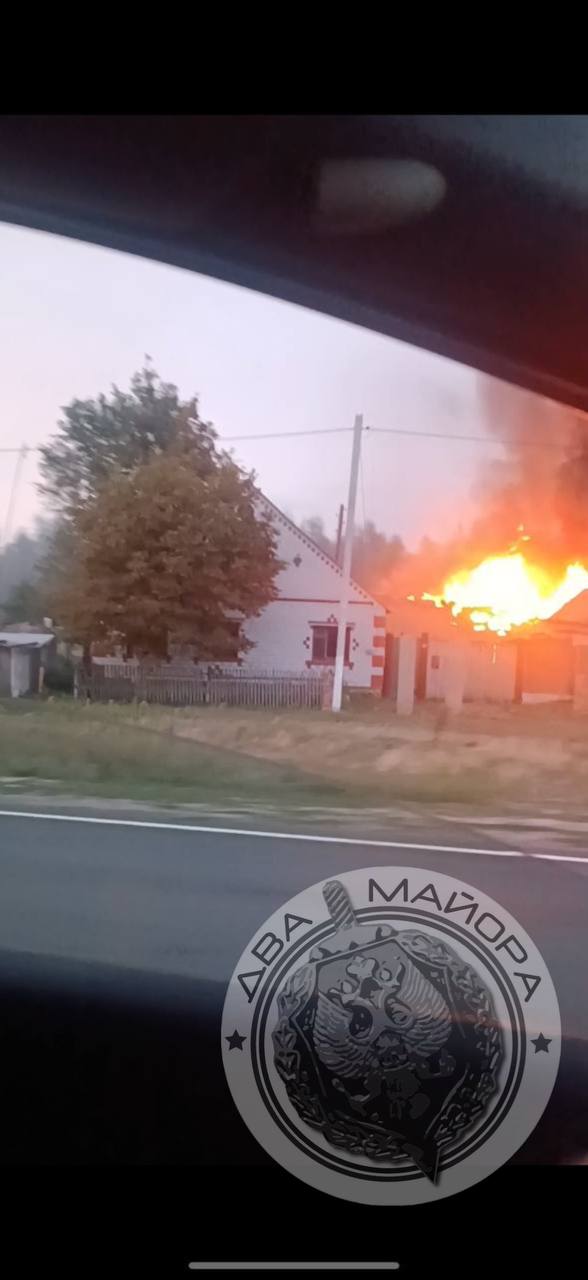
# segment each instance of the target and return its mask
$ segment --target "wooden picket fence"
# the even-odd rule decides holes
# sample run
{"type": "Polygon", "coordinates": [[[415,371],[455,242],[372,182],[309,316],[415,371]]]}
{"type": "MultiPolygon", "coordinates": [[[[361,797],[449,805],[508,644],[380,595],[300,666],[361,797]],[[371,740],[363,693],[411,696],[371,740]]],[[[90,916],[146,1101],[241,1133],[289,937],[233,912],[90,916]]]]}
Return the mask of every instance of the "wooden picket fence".
{"type": "Polygon", "coordinates": [[[330,705],[332,684],[330,675],[312,673],[262,672],[244,671],[240,669],[226,670],[220,668],[198,669],[191,674],[168,668],[143,668],[133,664],[107,664],[88,672],[78,669],[76,681],[76,696],[95,702],[140,702],[179,707],[217,705],[277,709],[322,709],[330,705]]]}

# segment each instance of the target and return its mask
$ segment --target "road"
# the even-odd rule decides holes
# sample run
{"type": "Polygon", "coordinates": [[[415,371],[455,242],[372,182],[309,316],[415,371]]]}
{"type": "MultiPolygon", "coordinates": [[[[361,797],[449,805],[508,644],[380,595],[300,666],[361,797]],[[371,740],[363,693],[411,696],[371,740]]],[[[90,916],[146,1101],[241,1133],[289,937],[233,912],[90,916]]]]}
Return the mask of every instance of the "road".
{"type": "Polygon", "coordinates": [[[306,827],[273,833],[245,831],[242,819],[239,835],[225,829],[238,823],[196,825],[179,816],[163,819],[155,813],[85,812],[62,810],[42,816],[30,808],[19,817],[0,812],[0,949],[4,952],[104,963],[150,972],[226,982],[241,951],[262,922],[285,901],[311,883],[354,867],[400,865],[433,868],[455,876],[492,896],[518,919],[538,944],[549,967],[559,996],[564,1034],[588,1038],[584,975],[588,943],[588,852],[575,845],[571,861],[525,853],[515,857],[516,847],[467,828],[438,823],[409,828],[373,828],[359,836],[355,823],[351,839],[344,824],[314,833],[306,827]]]}

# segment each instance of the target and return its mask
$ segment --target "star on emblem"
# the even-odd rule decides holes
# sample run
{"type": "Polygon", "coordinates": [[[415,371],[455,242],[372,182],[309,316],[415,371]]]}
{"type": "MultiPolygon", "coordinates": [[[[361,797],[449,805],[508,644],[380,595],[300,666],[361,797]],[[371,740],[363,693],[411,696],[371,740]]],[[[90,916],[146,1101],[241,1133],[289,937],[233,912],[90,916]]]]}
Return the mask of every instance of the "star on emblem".
{"type": "Polygon", "coordinates": [[[242,1050],[246,1037],[239,1034],[236,1029],[231,1035],[225,1037],[229,1045],[229,1051],[235,1049],[242,1050]]]}
{"type": "Polygon", "coordinates": [[[531,1041],[535,1048],[535,1054],[542,1052],[548,1053],[551,1040],[552,1039],[544,1037],[542,1033],[538,1035],[539,1036],[531,1041]]]}

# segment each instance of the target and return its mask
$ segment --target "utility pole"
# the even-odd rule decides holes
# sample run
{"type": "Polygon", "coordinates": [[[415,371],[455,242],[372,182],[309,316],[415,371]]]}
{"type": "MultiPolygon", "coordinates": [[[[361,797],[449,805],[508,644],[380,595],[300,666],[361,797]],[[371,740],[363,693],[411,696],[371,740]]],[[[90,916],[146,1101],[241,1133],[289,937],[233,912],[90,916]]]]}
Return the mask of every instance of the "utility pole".
{"type": "Polygon", "coordinates": [[[335,561],[340,567],[341,563],[341,548],[343,524],[344,512],[344,507],[342,503],[339,508],[336,539],[335,561]]]}
{"type": "Polygon", "coordinates": [[[339,608],[337,643],[332,701],[332,709],[335,713],[341,710],[345,647],[349,599],[351,591],[351,566],[353,543],[355,506],[356,502],[363,419],[363,415],[356,415],[353,432],[353,441],[343,556],[341,597],[339,608]]]}
{"type": "Polygon", "coordinates": [[[10,540],[12,530],[12,525],[15,505],[22,469],[27,455],[28,449],[25,444],[19,449],[9,494],[7,509],[2,534],[0,546],[3,550],[10,540]]]}
{"type": "MultiPolygon", "coordinates": [[[[4,551],[10,540],[16,499],[23,466],[27,456],[27,446],[23,446],[19,449],[9,494],[7,509],[0,538],[0,552],[4,551]]],[[[4,596],[4,566],[0,562],[0,594],[4,596]]]]}

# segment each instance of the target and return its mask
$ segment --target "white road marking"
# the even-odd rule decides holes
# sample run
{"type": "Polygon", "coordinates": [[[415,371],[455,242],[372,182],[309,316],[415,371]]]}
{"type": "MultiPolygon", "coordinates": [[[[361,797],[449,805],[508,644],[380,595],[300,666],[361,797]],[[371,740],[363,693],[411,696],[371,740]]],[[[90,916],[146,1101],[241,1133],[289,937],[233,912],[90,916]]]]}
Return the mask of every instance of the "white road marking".
{"type": "MultiPolygon", "coordinates": [[[[146,829],[188,832],[279,840],[294,840],[306,842],[426,851],[483,855],[502,857],[527,857],[522,851],[476,848],[375,839],[273,831],[218,827],[203,825],[114,818],[103,818],[85,815],[72,815],[4,810],[0,810],[0,817],[19,818],[47,821],[67,822],[146,829]]],[[[553,855],[540,855],[548,858],[553,855]]]]}
{"type": "Polygon", "coordinates": [[[295,840],[303,842],[440,852],[455,853],[500,857],[522,857],[531,860],[547,860],[588,864],[588,855],[582,856],[551,853],[532,853],[519,850],[504,850],[500,849],[418,843],[406,841],[380,840],[369,838],[322,835],[311,833],[289,832],[210,826],[202,824],[176,823],[133,819],[103,818],[86,815],[72,815],[5,810],[0,810],[0,817],[18,818],[124,827],[199,833],[228,836],[249,837],[278,840],[295,840]]]}
{"type": "Polygon", "coordinates": [[[529,854],[528,856],[532,859],[563,861],[575,863],[581,863],[588,864],[588,856],[578,856],[559,854],[548,854],[543,853],[539,854],[529,854]]]}

